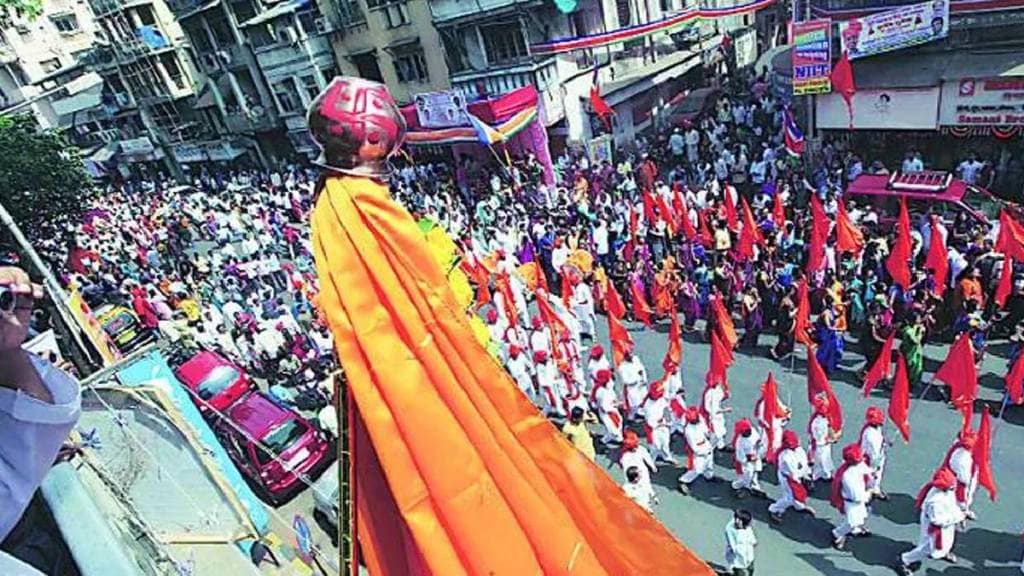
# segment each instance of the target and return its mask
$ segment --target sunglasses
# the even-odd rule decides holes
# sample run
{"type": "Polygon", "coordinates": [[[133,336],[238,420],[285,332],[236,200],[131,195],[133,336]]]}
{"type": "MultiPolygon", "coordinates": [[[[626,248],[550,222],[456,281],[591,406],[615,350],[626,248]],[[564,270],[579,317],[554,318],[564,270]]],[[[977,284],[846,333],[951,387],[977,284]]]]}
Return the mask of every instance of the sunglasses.
{"type": "Polygon", "coordinates": [[[17,300],[15,292],[8,286],[0,286],[0,313],[6,314],[10,314],[14,311],[16,304],[16,300],[17,300]]]}

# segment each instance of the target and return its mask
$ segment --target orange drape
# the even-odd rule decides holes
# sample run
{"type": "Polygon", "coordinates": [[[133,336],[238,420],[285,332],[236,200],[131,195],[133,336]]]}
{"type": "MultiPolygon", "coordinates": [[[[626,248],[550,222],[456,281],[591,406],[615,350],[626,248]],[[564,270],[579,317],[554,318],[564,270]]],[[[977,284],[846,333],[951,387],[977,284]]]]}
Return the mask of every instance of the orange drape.
{"type": "MultiPolygon", "coordinates": [[[[632,503],[602,470],[577,451],[526,399],[499,365],[478,344],[441,271],[410,214],[389,199],[386,187],[367,179],[340,177],[327,179],[312,216],[314,250],[321,283],[320,303],[330,324],[366,435],[373,447],[372,462],[386,482],[377,482],[374,494],[391,502],[379,505],[357,486],[360,541],[374,574],[494,574],[498,575],[579,574],[711,575],[713,571],[680,544],[653,517],[632,503]],[[404,562],[384,561],[384,554],[398,549],[391,540],[398,533],[406,534],[404,562]],[[402,524],[393,523],[395,510],[402,524]]],[[[356,453],[357,480],[369,473],[356,453]]]]}

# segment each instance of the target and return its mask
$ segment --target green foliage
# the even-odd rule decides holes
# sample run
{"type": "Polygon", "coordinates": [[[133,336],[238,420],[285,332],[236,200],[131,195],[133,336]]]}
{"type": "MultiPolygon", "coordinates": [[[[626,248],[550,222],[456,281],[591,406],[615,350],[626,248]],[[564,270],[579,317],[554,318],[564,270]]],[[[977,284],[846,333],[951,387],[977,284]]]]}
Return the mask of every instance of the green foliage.
{"type": "Polygon", "coordinates": [[[78,218],[83,210],[83,198],[91,193],[92,184],[83,166],[76,148],[70,145],[58,130],[40,130],[31,114],[0,117],[0,200],[29,237],[38,239],[54,236],[65,221],[78,218]]]}
{"type": "Polygon", "coordinates": [[[42,0],[0,0],[0,23],[9,24],[12,18],[19,16],[26,17],[32,20],[42,14],[42,0]]]}

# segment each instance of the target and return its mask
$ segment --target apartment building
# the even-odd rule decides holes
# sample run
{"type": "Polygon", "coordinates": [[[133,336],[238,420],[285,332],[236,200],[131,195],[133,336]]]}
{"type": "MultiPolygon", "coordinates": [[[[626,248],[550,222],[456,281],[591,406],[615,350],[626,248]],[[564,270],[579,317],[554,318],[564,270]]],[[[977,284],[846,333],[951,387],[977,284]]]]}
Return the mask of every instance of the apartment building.
{"type": "Polygon", "coordinates": [[[93,147],[117,136],[111,128],[112,122],[101,106],[102,81],[82,64],[80,59],[92,49],[96,41],[96,26],[88,5],[70,0],[49,0],[43,4],[43,13],[34,19],[16,17],[0,31],[0,109],[5,113],[32,112],[42,128],[69,128],[76,141],[85,147],[93,147]]]}
{"type": "Polygon", "coordinates": [[[430,3],[425,0],[319,0],[322,13],[326,16],[332,27],[330,38],[341,74],[358,76],[384,82],[400,104],[410,103],[415,94],[449,88],[449,74],[439,31],[434,25],[430,3]]]}
{"type": "Polygon", "coordinates": [[[186,47],[184,34],[164,0],[89,0],[97,25],[97,46],[88,57],[88,62],[103,79],[107,96],[105,103],[118,120],[121,136],[119,148],[122,169],[163,170],[178,178],[185,178],[181,165],[174,155],[173,145],[187,142],[200,141],[213,135],[210,128],[197,113],[194,104],[198,76],[186,47]]]}

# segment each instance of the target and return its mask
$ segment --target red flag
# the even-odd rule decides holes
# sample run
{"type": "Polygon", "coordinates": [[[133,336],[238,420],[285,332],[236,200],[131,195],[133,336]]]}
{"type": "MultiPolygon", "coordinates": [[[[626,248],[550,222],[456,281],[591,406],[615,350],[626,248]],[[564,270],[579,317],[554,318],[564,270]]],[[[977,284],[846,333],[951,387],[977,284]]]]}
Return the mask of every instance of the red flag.
{"type": "Polygon", "coordinates": [[[832,388],[824,371],[812,350],[807,347],[807,358],[808,372],[807,389],[808,403],[813,406],[814,398],[823,393],[828,400],[829,406],[827,415],[831,429],[837,431],[842,430],[843,418],[841,406],[832,388]]]}
{"type": "Polygon", "coordinates": [[[478,310],[491,302],[492,298],[489,287],[489,273],[485,267],[478,262],[474,268],[473,274],[474,280],[477,284],[476,301],[475,305],[478,310]]]}
{"type": "Polygon", "coordinates": [[[863,395],[865,398],[869,396],[874,387],[882,380],[889,378],[891,370],[891,359],[895,333],[888,337],[875,361],[866,373],[864,378],[863,395]]]}
{"type": "Polygon", "coordinates": [[[698,220],[700,239],[701,244],[706,248],[710,248],[714,243],[714,239],[705,217],[704,211],[698,211],[698,220]]]}
{"type": "Polygon", "coordinates": [[[1017,405],[1024,404],[1024,353],[1020,353],[1005,377],[1005,385],[1007,393],[1011,402],[1017,405]]]}
{"type": "Polygon", "coordinates": [[[840,252],[850,252],[856,254],[862,250],[865,243],[862,231],[850,220],[845,206],[845,202],[840,200],[838,204],[838,210],[836,222],[836,249],[840,252]]]}
{"type": "Polygon", "coordinates": [[[1004,261],[999,282],[994,297],[995,301],[1001,309],[1003,308],[1012,290],[1013,280],[1013,260],[1012,256],[1008,254],[1004,254],[1004,261]]]}
{"type": "Polygon", "coordinates": [[[786,219],[785,210],[781,200],[781,192],[777,190],[774,195],[773,212],[773,219],[777,228],[781,230],[785,225],[786,219]]]}
{"type": "Polygon", "coordinates": [[[670,362],[675,366],[680,366],[682,362],[682,343],[681,330],[678,315],[674,312],[670,314],[670,326],[668,336],[668,347],[665,359],[670,362]]]}
{"type": "Polygon", "coordinates": [[[698,234],[691,221],[688,212],[684,204],[683,210],[680,213],[680,222],[683,233],[687,241],[692,241],[696,238],[698,234]]]}
{"type": "Polygon", "coordinates": [[[608,315],[613,316],[617,319],[621,319],[625,315],[626,309],[624,304],[614,285],[610,280],[606,280],[605,293],[605,308],[608,315]]]}
{"type": "Polygon", "coordinates": [[[600,95],[599,87],[596,84],[591,86],[589,96],[591,106],[594,112],[601,120],[605,126],[610,132],[612,128],[609,117],[615,115],[614,111],[600,95]]]}
{"type": "Polygon", "coordinates": [[[978,382],[977,372],[974,360],[974,351],[969,333],[964,332],[959,337],[950,351],[945,361],[934,375],[934,379],[941,381],[949,386],[951,402],[956,407],[966,414],[968,409],[972,407],[977,394],[978,382]]]}
{"type": "Polygon", "coordinates": [[[810,307],[808,289],[808,281],[805,279],[800,285],[798,289],[797,302],[794,330],[794,337],[796,342],[802,343],[809,347],[813,346],[810,330],[811,327],[809,318],[810,312],[810,307]]]}
{"type": "Polygon", "coordinates": [[[997,489],[991,466],[991,449],[992,433],[989,410],[986,403],[983,409],[976,441],[972,454],[974,463],[977,468],[978,485],[985,488],[989,492],[990,500],[995,502],[997,495],[997,489]]]}
{"type": "Polygon", "coordinates": [[[632,307],[635,319],[642,321],[648,327],[652,325],[651,314],[651,309],[645,298],[643,292],[635,282],[630,281],[629,285],[632,302],[632,307]]]}
{"type": "Polygon", "coordinates": [[[547,294],[534,293],[539,315],[543,321],[548,327],[552,334],[552,344],[553,348],[557,349],[557,344],[560,340],[562,334],[568,332],[568,328],[554,310],[547,298],[547,294]]]}
{"type": "Polygon", "coordinates": [[[810,203],[812,218],[812,224],[809,243],[809,254],[807,268],[808,274],[816,272],[824,268],[825,264],[825,244],[829,231],[829,220],[817,196],[812,194],[810,203]]]}
{"type": "Polygon", "coordinates": [[[886,268],[893,279],[904,290],[909,289],[911,276],[909,265],[909,261],[911,257],[910,222],[905,195],[901,200],[900,213],[897,228],[897,238],[886,261],[886,268]]]}
{"type": "Polygon", "coordinates": [[[752,259],[754,256],[754,245],[765,245],[765,240],[760,230],[757,225],[751,210],[745,198],[741,198],[741,205],[743,212],[743,226],[739,236],[738,249],[741,256],[747,259],[752,259]]]}
{"type": "Polygon", "coordinates": [[[995,249],[1001,253],[1011,255],[1014,259],[1019,261],[1024,260],[1024,225],[1016,220],[1004,209],[1000,215],[1000,228],[995,249]]]}
{"type": "Polygon", "coordinates": [[[668,205],[663,195],[659,194],[657,196],[657,206],[658,210],[666,224],[666,231],[670,237],[675,236],[675,221],[674,216],[668,205]]]}
{"type": "Polygon", "coordinates": [[[731,348],[735,348],[738,339],[730,312],[726,308],[721,297],[713,299],[714,312],[716,320],[716,325],[715,329],[724,342],[731,348]]]}
{"type": "Polygon", "coordinates": [[[910,442],[910,431],[908,418],[909,412],[909,379],[905,359],[901,353],[897,358],[897,365],[894,383],[889,402],[888,413],[889,418],[900,432],[906,442],[910,442]]]}
{"type": "Polygon", "coordinates": [[[738,227],[738,217],[735,204],[733,197],[733,188],[727,185],[723,188],[724,206],[727,224],[730,230],[736,230],[738,227]]]}
{"type": "Polygon", "coordinates": [[[629,206],[630,222],[630,236],[633,237],[637,234],[639,226],[638,220],[639,218],[639,213],[633,206],[629,206]]]}
{"type": "Polygon", "coordinates": [[[560,274],[561,278],[561,298],[566,308],[571,309],[571,298],[573,290],[573,285],[569,274],[564,267],[560,274]]]}
{"type": "Polygon", "coordinates": [[[499,273],[496,278],[496,286],[503,299],[507,318],[510,324],[514,324],[518,323],[518,312],[511,288],[510,279],[507,273],[499,273]]]}
{"type": "Polygon", "coordinates": [[[628,332],[620,320],[613,315],[607,315],[609,331],[609,338],[612,350],[612,359],[615,366],[619,366],[623,359],[626,351],[631,350],[633,346],[633,342],[628,332]]]}
{"type": "Polygon", "coordinates": [[[722,384],[727,387],[727,371],[734,359],[732,349],[728,347],[718,335],[717,333],[713,332],[711,342],[709,369],[706,375],[706,382],[709,384],[722,384]]]}
{"type": "Polygon", "coordinates": [[[848,109],[849,123],[849,128],[854,129],[853,114],[853,97],[856,92],[856,87],[854,79],[852,67],[849,60],[847,52],[843,51],[841,56],[834,66],[830,76],[833,92],[839,93],[843,98],[848,109]]]}
{"type": "MultiPolygon", "coordinates": [[[[774,448],[774,422],[776,418],[781,418],[783,415],[780,410],[777,387],[773,374],[770,371],[768,377],[764,385],[761,397],[761,401],[763,406],[763,416],[765,424],[767,439],[767,445],[774,448]]],[[[770,449],[767,450],[766,459],[769,463],[775,463],[778,450],[770,449]]]]}
{"type": "Polygon", "coordinates": [[[941,298],[945,291],[948,281],[949,270],[948,253],[941,232],[937,223],[937,218],[933,216],[930,235],[930,244],[925,264],[926,268],[934,270],[935,294],[941,298]]]}
{"type": "Polygon", "coordinates": [[[655,205],[655,199],[653,194],[648,191],[644,191],[641,196],[642,200],[644,216],[649,227],[653,227],[656,220],[655,205]]]}

